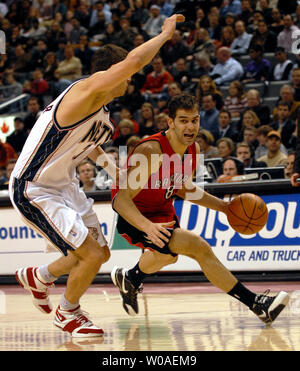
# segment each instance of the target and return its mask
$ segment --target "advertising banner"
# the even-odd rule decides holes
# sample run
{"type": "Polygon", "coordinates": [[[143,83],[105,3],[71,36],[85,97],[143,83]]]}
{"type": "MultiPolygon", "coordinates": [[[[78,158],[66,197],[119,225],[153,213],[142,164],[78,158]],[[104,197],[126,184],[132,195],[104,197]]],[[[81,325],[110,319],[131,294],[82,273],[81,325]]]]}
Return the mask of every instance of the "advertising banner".
{"type": "MultiPolygon", "coordinates": [[[[242,235],[237,233],[230,227],[224,214],[198,206],[186,201],[176,200],[174,205],[182,227],[202,236],[206,241],[210,243],[215,254],[228,269],[235,271],[283,271],[300,269],[300,213],[299,194],[270,195],[261,196],[266,203],[269,211],[269,216],[267,224],[259,233],[252,235],[242,235]]],[[[60,256],[59,252],[44,254],[45,242],[42,237],[24,223],[12,207],[0,208],[0,275],[6,275],[13,274],[17,268],[28,265],[33,266],[51,262],[60,256]]],[[[115,264],[125,267],[131,267],[135,265],[141,253],[141,249],[131,246],[116,232],[115,227],[117,218],[109,202],[96,202],[94,207],[101,223],[101,227],[111,249],[111,259],[101,267],[101,273],[109,273],[115,264]]],[[[180,257],[177,263],[164,268],[163,271],[199,271],[199,264],[187,257],[180,257]]]]}

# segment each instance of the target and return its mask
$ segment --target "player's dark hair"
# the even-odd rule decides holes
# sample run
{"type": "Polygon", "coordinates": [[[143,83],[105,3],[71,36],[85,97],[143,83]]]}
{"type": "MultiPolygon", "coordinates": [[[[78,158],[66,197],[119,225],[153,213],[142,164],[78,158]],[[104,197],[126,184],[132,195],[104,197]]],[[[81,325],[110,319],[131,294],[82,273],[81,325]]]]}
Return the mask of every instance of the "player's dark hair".
{"type": "Polygon", "coordinates": [[[128,51],[127,51],[121,47],[118,46],[113,44],[106,44],[98,49],[94,54],[92,58],[92,73],[94,73],[100,71],[104,71],[106,70],[114,64],[118,63],[125,59],[128,55],[128,51]]]}
{"type": "Polygon", "coordinates": [[[182,94],[173,96],[169,101],[168,103],[169,117],[173,119],[176,117],[176,113],[178,109],[193,110],[195,106],[199,108],[199,106],[196,98],[192,95],[185,93],[182,94]]]}

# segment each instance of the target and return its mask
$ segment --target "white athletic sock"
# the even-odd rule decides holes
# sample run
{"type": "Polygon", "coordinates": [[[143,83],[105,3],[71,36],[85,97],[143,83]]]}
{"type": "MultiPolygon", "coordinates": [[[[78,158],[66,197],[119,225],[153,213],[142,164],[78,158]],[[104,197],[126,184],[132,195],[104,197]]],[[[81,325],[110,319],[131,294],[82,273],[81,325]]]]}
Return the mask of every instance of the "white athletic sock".
{"type": "Polygon", "coordinates": [[[59,304],[62,309],[68,310],[72,310],[76,308],[77,306],[78,308],[79,302],[74,304],[67,301],[67,299],[66,299],[64,294],[62,294],[59,304]]]}
{"type": "Polygon", "coordinates": [[[49,271],[48,269],[48,265],[44,265],[40,267],[39,267],[37,271],[37,275],[39,279],[43,282],[48,283],[55,282],[53,281],[57,280],[57,277],[53,276],[49,271]]]}

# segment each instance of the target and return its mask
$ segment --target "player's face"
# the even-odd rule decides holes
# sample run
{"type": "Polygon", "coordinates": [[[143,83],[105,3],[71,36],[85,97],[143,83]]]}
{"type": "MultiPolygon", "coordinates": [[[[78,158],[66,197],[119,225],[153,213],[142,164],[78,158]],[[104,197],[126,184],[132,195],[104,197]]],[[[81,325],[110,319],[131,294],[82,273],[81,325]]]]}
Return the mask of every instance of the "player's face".
{"type": "Polygon", "coordinates": [[[170,128],[174,130],[178,140],[182,144],[188,146],[195,142],[196,138],[199,128],[200,116],[196,107],[192,110],[178,109],[176,113],[175,119],[170,121],[170,128]]]}

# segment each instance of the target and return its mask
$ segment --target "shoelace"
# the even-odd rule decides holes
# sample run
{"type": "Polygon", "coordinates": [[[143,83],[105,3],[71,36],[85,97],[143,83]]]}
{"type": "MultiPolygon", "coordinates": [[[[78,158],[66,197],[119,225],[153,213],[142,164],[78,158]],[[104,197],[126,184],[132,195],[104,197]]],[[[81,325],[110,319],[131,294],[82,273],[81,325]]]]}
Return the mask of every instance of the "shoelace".
{"type": "Polygon", "coordinates": [[[268,295],[270,291],[268,288],[263,294],[259,295],[257,300],[256,301],[257,304],[265,304],[266,300],[270,298],[269,297],[268,295]]]}
{"type": "Polygon", "coordinates": [[[78,313],[75,313],[76,319],[76,321],[80,322],[83,326],[83,324],[90,325],[92,324],[91,320],[88,317],[89,313],[80,309],[79,309],[78,313]]]}

